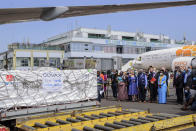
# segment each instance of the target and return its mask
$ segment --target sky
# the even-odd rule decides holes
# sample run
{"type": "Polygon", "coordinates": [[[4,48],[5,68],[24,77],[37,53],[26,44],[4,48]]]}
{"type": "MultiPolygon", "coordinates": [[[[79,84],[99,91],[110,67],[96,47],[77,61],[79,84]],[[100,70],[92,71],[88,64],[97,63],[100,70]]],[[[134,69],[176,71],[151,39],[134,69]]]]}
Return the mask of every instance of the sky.
{"type": "MultiPolygon", "coordinates": [[[[31,44],[32,43],[40,43],[48,38],[65,32],[78,27],[82,27],[102,29],[106,29],[110,25],[112,30],[124,31],[131,32],[140,32],[156,34],[163,34],[168,36],[173,39],[182,40],[185,33],[186,39],[196,41],[196,5],[192,6],[176,7],[169,8],[148,10],[136,11],[125,12],[105,14],[85,16],[73,17],[69,18],[59,19],[52,21],[47,22],[41,21],[29,22],[10,24],[6,24],[0,25],[0,52],[7,50],[7,45],[14,42],[24,42],[29,40],[31,44]]],[[[141,3],[146,2],[169,1],[176,1],[174,0],[46,0],[2,0],[0,4],[0,8],[18,8],[39,7],[62,6],[69,6],[92,5],[120,4],[141,3]]]]}

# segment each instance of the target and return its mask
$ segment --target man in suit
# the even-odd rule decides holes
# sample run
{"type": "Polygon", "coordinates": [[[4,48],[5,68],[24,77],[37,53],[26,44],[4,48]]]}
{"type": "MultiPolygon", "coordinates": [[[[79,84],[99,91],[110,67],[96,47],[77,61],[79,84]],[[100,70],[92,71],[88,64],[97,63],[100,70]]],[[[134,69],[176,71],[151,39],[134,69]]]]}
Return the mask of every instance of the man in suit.
{"type": "Polygon", "coordinates": [[[177,102],[179,104],[183,104],[183,94],[184,90],[183,92],[184,82],[184,76],[180,68],[181,67],[176,67],[175,71],[174,72],[174,76],[173,85],[175,89],[176,87],[177,102]]]}
{"type": "Polygon", "coordinates": [[[139,93],[139,97],[141,102],[146,102],[146,92],[148,83],[147,76],[143,70],[141,69],[140,68],[138,75],[137,80],[138,78],[138,83],[139,93]]]}
{"type": "Polygon", "coordinates": [[[113,71],[111,77],[112,86],[113,96],[115,98],[117,98],[117,90],[118,80],[117,79],[118,75],[118,71],[114,70],[113,71]]]}
{"type": "Polygon", "coordinates": [[[150,67],[148,76],[148,80],[150,93],[150,102],[156,101],[156,97],[157,91],[155,84],[156,81],[155,76],[156,75],[154,71],[153,72],[153,67],[150,67]]]}

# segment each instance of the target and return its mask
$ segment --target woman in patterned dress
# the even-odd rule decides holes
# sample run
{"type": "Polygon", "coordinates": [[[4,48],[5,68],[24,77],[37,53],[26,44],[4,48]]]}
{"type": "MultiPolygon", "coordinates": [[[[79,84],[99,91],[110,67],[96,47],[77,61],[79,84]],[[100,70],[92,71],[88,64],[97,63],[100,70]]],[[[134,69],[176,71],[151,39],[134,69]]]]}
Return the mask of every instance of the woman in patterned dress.
{"type": "Polygon", "coordinates": [[[123,73],[124,72],[120,72],[119,76],[118,77],[118,100],[124,100],[128,99],[127,91],[125,82],[123,78],[124,78],[123,73]]]}

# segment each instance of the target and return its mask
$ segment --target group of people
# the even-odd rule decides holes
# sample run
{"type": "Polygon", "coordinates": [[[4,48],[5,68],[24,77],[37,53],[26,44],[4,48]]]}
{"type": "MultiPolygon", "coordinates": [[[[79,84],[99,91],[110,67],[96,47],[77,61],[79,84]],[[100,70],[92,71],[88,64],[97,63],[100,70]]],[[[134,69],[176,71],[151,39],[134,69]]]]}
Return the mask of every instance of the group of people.
{"type": "Polygon", "coordinates": [[[190,105],[192,110],[196,110],[196,82],[195,84],[196,78],[195,80],[196,74],[195,75],[191,68],[192,67],[189,67],[183,70],[179,67],[175,67],[174,75],[173,80],[173,87],[176,88],[176,92],[177,100],[176,102],[179,104],[184,104],[184,106],[180,109],[184,110],[188,110],[188,108],[190,105]],[[184,99],[185,97],[185,101],[184,99]]]}
{"type": "MultiPolygon", "coordinates": [[[[119,100],[129,100],[134,102],[137,101],[142,102],[146,102],[146,98],[147,90],[150,94],[150,97],[149,102],[156,102],[157,100],[157,94],[158,96],[158,101],[161,105],[166,103],[166,96],[168,84],[168,78],[169,76],[167,72],[164,68],[162,70],[158,71],[154,68],[153,67],[149,67],[149,69],[146,73],[144,70],[140,69],[139,71],[135,70],[131,70],[131,69],[126,72],[118,72],[117,70],[113,70],[110,74],[112,93],[113,91],[113,97],[119,100]]],[[[104,72],[102,73],[98,72],[98,79],[99,83],[98,87],[99,97],[99,101],[101,101],[101,93],[100,95],[101,88],[101,84],[104,85],[103,88],[105,92],[107,87],[104,81],[106,81],[105,77],[107,73],[104,74],[104,72]]]]}
{"type": "Polygon", "coordinates": [[[120,101],[127,100],[134,102],[138,101],[139,102],[147,102],[147,99],[150,103],[154,102],[158,102],[160,104],[166,104],[167,102],[167,97],[169,94],[169,84],[170,78],[173,78],[173,86],[176,90],[177,101],[175,101],[179,104],[184,104],[184,105],[181,110],[187,110],[191,104],[193,111],[196,107],[196,87],[193,86],[193,76],[194,76],[192,72],[191,67],[188,68],[183,70],[179,67],[175,67],[175,71],[174,72],[170,72],[163,67],[160,71],[155,69],[157,68],[149,67],[149,69],[145,71],[143,69],[137,70],[129,69],[129,70],[125,72],[114,70],[111,72],[99,72],[97,73],[98,85],[98,100],[101,101],[101,99],[106,92],[107,88],[110,87],[108,83],[111,82],[111,86],[113,95],[113,97],[120,101]],[[148,100],[147,98],[147,91],[149,95],[148,100]],[[185,102],[184,100],[183,98],[185,98],[185,102]]]}

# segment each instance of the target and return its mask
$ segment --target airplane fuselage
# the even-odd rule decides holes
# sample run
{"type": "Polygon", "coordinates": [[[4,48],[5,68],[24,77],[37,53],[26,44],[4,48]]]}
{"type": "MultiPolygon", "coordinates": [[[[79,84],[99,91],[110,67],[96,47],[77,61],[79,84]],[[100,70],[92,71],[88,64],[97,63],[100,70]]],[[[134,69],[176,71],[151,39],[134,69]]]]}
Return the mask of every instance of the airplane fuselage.
{"type": "Polygon", "coordinates": [[[170,70],[172,69],[172,63],[176,58],[183,57],[195,57],[196,55],[196,45],[189,45],[191,46],[186,46],[174,48],[160,50],[152,51],[142,54],[136,59],[134,60],[133,65],[134,68],[140,68],[147,69],[151,66],[156,67],[154,68],[161,69],[163,67],[170,70]]]}

